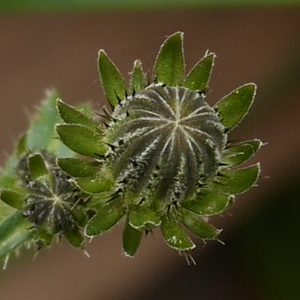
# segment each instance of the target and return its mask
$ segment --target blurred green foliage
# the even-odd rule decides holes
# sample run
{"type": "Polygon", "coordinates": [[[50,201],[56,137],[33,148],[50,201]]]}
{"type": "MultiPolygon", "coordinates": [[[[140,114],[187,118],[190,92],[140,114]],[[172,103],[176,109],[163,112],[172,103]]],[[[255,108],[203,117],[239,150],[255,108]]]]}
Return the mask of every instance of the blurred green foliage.
{"type": "Polygon", "coordinates": [[[299,213],[300,209],[299,192],[299,178],[293,178],[284,188],[270,192],[269,198],[261,208],[252,218],[249,218],[244,227],[239,230],[231,242],[236,252],[235,260],[239,260],[240,271],[247,275],[248,285],[261,293],[268,299],[276,300],[285,299],[300,299],[300,287],[299,283],[300,265],[300,238],[299,213]]]}
{"type": "Polygon", "coordinates": [[[111,10],[159,10],[180,9],[184,8],[188,9],[195,8],[207,8],[230,7],[252,7],[265,6],[270,7],[295,6],[299,6],[300,0],[253,0],[249,1],[241,0],[165,0],[125,0],[127,1],[119,0],[84,0],[86,1],[78,0],[25,0],[21,1],[17,0],[0,0],[0,13],[51,13],[92,11],[111,10]]]}

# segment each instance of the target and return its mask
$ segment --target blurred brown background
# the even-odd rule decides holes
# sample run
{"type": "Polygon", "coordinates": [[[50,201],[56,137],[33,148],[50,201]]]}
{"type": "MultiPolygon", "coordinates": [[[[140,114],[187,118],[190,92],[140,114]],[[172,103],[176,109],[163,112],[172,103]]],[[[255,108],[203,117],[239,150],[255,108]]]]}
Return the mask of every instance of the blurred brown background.
{"type": "Polygon", "coordinates": [[[150,70],[160,45],[166,36],[179,30],[185,32],[185,46],[187,69],[191,68],[204,54],[207,49],[217,53],[216,65],[213,72],[208,100],[212,104],[235,88],[247,82],[256,82],[259,88],[254,106],[242,125],[232,133],[232,139],[243,140],[258,137],[269,144],[261,150],[253,162],[259,160],[262,164],[262,176],[259,185],[244,195],[238,196],[234,208],[212,221],[224,230],[220,237],[226,246],[214,241],[203,248],[200,244],[193,256],[197,266],[188,266],[184,258],[168,248],[157,231],[143,239],[142,247],[133,259],[123,257],[121,251],[122,225],[88,245],[89,259],[80,251],[72,248],[66,243],[40,252],[32,262],[34,253],[24,249],[20,258],[9,261],[8,269],[0,275],[0,300],[42,300],[151,299],[199,299],[203,300],[236,299],[300,299],[300,228],[299,181],[300,146],[299,133],[300,97],[300,9],[243,9],[146,12],[103,13],[50,15],[0,16],[0,88],[1,116],[0,120],[1,166],[13,147],[13,142],[28,126],[28,113],[33,113],[46,88],[56,88],[66,102],[75,104],[84,101],[89,101],[100,110],[105,101],[98,79],[96,59],[99,48],[104,48],[123,74],[130,72],[134,58],[143,60],[145,70],[150,70]]]}

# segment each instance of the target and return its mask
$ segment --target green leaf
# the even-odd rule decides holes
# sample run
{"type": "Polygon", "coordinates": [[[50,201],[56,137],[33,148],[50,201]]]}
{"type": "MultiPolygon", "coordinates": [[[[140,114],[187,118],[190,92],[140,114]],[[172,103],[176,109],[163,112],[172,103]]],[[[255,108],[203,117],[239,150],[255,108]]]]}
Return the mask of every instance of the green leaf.
{"type": "Polygon", "coordinates": [[[96,214],[88,223],[85,230],[86,235],[91,237],[93,236],[100,235],[104,233],[110,229],[122,218],[125,213],[125,211],[123,207],[121,202],[118,200],[114,200],[105,204],[101,209],[97,210],[96,214]]]}
{"type": "Polygon", "coordinates": [[[90,193],[98,193],[109,190],[112,186],[114,182],[114,181],[111,177],[107,176],[104,175],[102,178],[100,174],[98,174],[97,177],[88,177],[76,178],[75,183],[84,191],[90,193]]]}
{"type": "Polygon", "coordinates": [[[228,195],[220,193],[215,190],[210,191],[206,190],[208,191],[202,191],[197,197],[197,199],[191,201],[183,202],[182,201],[182,206],[187,209],[194,212],[199,215],[204,216],[208,216],[222,213],[228,206],[231,202],[233,198],[228,195]]]}
{"type": "Polygon", "coordinates": [[[172,86],[177,86],[182,84],[184,79],[185,71],[185,67],[183,51],[183,32],[178,32],[168,37],[162,45],[160,50],[157,56],[153,73],[154,73],[154,80],[172,86]]]}
{"type": "Polygon", "coordinates": [[[123,233],[123,249],[125,256],[129,256],[130,257],[134,256],[140,245],[143,232],[142,230],[138,230],[132,227],[127,220],[123,233]]]}
{"type": "Polygon", "coordinates": [[[19,158],[15,151],[15,153],[10,156],[7,161],[4,168],[2,169],[1,167],[0,182],[0,187],[5,188],[11,189],[15,187],[18,183],[19,179],[16,173],[16,169],[18,165],[19,161],[19,158]]]}
{"type": "MultiPolygon", "coordinates": [[[[112,201],[112,196],[113,192],[111,191],[107,191],[99,193],[92,195],[87,204],[87,209],[88,211],[92,211],[94,212],[99,210],[109,202],[112,201]]],[[[117,197],[118,199],[118,195],[116,195],[117,197]]],[[[114,199],[116,199],[115,197],[114,199]]]]}
{"type": "Polygon", "coordinates": [[[16,150],[16,154],[19,158],[20,157],[28,152],[27,143],[27,134],[23,134],[19,139],[19,140],[17,144],[16,150]]]}
{"type": "Polygon", "coordinates": [[[217,238],[221,231],[217,229],[203,220],[200,216],[186,209],[180,207],[179,211],[181,214],[182,222],[187,229],[193,234],[203,240],[213,240],[217,238]]]}
{"type": "Polygon", "coordinates": [[[158,227],[161,223],[161,219],[156,210],[151,206],[145,205],[147,204],[142,203],[134,210],[129,214],[129,222],[131,226],[137,229],[141,229],[150,230],[154,227],[158,227]]]}
{"type": "Polygon", "coordinates": [[[239,194],[244,192],[251,188],[257,181],[260,173],[260,166],[258,162],[257,164],[250,166],[246,168],[235,170],[224,170],[220,172],[222,176],[218,176],[217,182],[213,184],[213,189],[221,193],[230,194],[239,194]]]}
{"type": "Polygon", "coordinates": [[[56,110],[56,100],[59,95],[55,92],[50,92],[47,97],[42,103],[34,120],[31,124],[28,132],[27,139],[27,146],[31,151],[40,150],[44,150],[48,148],[51,142],[55,136],[55,124],[59,123],[61,120],[56,110]]]}
{"type": "Polygon", "coordinates": [[[107,150],[107,146],[102,140],[103,135],[95,130],[92,130],[85,126],[79,125],[64,124],[56,126],[57,133],[64,144],[75,152],[90,157],[99,158],[99,155],[103,155],[107,150]]]}
{"type": "Polygon", "coordinates": [[[195,248],[196,247],[194,243],[192,241],[187,235],[176,219],[175,217],[174,217],[170,214],[169,216],[165,216],[163,217],[161,227],[162,233],[167,244],[172,248],[179,251],[189,251],[195,248]]]}
{"type": "MultiPolygon", "coordinates": [[[[75,181],[76,184],[83,190],[89,193],[99,193],[110,190],[115,182],[115,180],[111,171],[111,170],[104,168],[99,168],[98,166],[94,165],[90,165],[85,166],[80,163],[76,168],[81,166],[86,169],[86,173],[82,175],[88,175],[90,172],[90,176],[81,177],[77,177],[75,181]]],[[[71,169],[73,175],[79,175],[81,171],[78,168],[78,173],[76,169],[72,170],[71,169]]]]}
{"type": "Polygon", "coordinates": [[[106,53],[102,50],[100,50],[99,55],[98,61],[98,65],[100,76],[101,82],[107,99],[112,106],[113,107],[117,106],[120,100],[126,99],[126,84],[122,76],[119,71],[114,64],[108,57],[106,53]]]}
{"type": "Polygon", "coordinates": [[[17,248],[19,246],[28,241],[32,239],[34,235],[34,231],[28,229],[33,226],[24,218],[21,211],[17,211],[0,224],[0,259],[4,258],[17,248]]]}
{"type": "Polygon", "coordinates": [[[29,171],[33,180],[35,180],[41,177],[49,174],[49,172],[43,158],[40,154],[36,153],[38,154],[33,154],[28,157],[28,165],[29,171]]]}
{"type": "Polygon", "coordinates": [[[214,63],[214,60],[216,56],[214,53],[209,53],[195,65],[188,75],[187,76],[184,85],[186,88],[191,89],[197,91],[206,91],[208,87],[208,83],[210,79],[211,74],[214,63]]]}
{"type": "Polygon", "coordinates": [[[239,124],[245,116],[249,110],[253,102],[256,92],[256,85],[253,83],[249,83],[238,88],[226,96],[217,103],[214,108],[217,109],[220,119],[220,120],[227,130],[231,130],[239,124]]]}
{"type": "Polygon", "coordinates": [[[133,69],[131,74],[130,83],[130,89],[131,93],[138,92],[142,90],[146,87],[147,83],[147,81],[144,73],[142,68],[142,64],[140,60],[135,60],[134,63],[133,69]]]}
{"type": "Polygon", "coordinates": [[[56,103],[58,96],[57,92],[48,93],[47,97],[42,103],[34,119],[31,124],[27,133],[26,144],[26,150],[34,151],[38,151],[47,150],[57,156],[72,156],[73,153],[58,140],[55,130],[55,125],[62,121],[60,117],[56,108],[56,103]]]}
{"type": "Polygon", "coordinates": [[[58,166],[64,171],[68,174],[73,177],[94,177],[99,172],[100,166],[97,165],[96,162],[87,161],[82,159],[72,158],[58,158],[57,161],[58,166]]]}
{"type": "Polygon", "coordinates": [[[53,238],[54,235],[50,233],[46,230],[42,230],[40,227],[38,231],[36,231],[35,237],[35,241],[39,241],[39,243],[43,244],[40,246],[50,246],[52,242],[53,238]]]}
{"type": "Polygon", "coordinates": [[[26,196],[25,193],[20,193],[15,191],[9,190],[2,190],[0,195],[0,199],[7,204],[14,208],[22,210],[23,208],[25,196],[26,196]]]}
{"type": "Polygon", "coordinates": [[[256,139],[248,141],[246,141],[232,146],[224,151],[222,157],[222,162],[231,167],[234,167],[239,165],[245,162],[249,159],[254,156],[256,152],[260,149],[263,144],[260,140],[256,139]]]}
{"type": "MultiPolygon", "coordinates": [[[[20,185],[19,181],[19,177],[17,175],[16,170],[18,166],[20,158],[19,156],[24,154],[28,152],[28,149],[26,143],[26,134],[21,136],[16,148],[14,152],[7,160],[4,168],[1,168],[0,181],[0,190],[2,189],[18,192],[22,195],[22,190],[20,190],[19,185],[20,185]]],[[[0,227],[2,222],[3,222],[13,214],[14,214],[16,210],[8,204],[0,200],[0,227]]],[[[16,199],[8,199],[10,196],[15,197],[15,195],[5,195],[4,197],[6,198],[8,203],[10,203],[15,206],[19,207],[18,200],[16,199]]]]}
{"type": "Polygon", "coordinates": [[[61,117],[66,123],[71,124],[83,125],[89,127],[93,128],[97,128],[97,124],[93,119],[88,116],[87,116],[80,111],[74,107],[65,103],[60,99],[58,99],[57,102],[57,108],[59,113],[61,117]]]}
{"type": "Polygon", "coordinates": [[[85,243],[84,244],[84,239],[79,230],[78,229],[74,229],[65,233],[64,235],[71,244],[75,247],[80,248],[84,247],[85,243]]]}

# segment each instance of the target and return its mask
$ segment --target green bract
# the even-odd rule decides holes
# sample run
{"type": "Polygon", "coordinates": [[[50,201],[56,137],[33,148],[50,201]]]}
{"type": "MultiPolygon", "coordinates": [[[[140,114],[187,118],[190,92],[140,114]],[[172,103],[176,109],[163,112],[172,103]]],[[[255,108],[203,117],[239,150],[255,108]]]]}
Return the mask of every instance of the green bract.
{"type": "MultiPolygon", "coordinates": [[[[81,249],[84,245],[84,239],[81,232],[87,221],[86,205],[90,197],[76,186],[70,177],[57,166],[56,157],[72,156],[74,154],[58,140],[54,125],[62,121],[55,108],[58,95],[50,92],[47,99],[43,102],[30,126],[28,131],[20,138],[15,151],[8,161],[0,176],[0,229],[0,258],[8,258],[12,252],[25,243],[30,244],[35,243],[38,249],[45,245],[49,245],[55,236],[65,236],[72,245],[81,249]]],[[[83,120],[74,114],[73,118],[78,122],[83,120]]],[[[85,115],[84,120],[89,119],[85,115]]],[[[90,127],[92,122],[87,123],[90,127]]]]}
{"type": "Polygon", "coordinates": [[[160,227],[165,240],[170,247],[180,251],[190,251],[196,246],[187,234],[186,229],[199,238],[206,240],[216,239],[221,231],[206,223],[208,216],[222,213],[233,201],[235,195],[246,191],[256,183],[260,172],[259,164],[238,168],[243,163],[253,156],[263,144],[257,139],[236,144],[228,144],[228,132],[240,123],[252,105],[257,87],[252,83],[239,87],[212,107],[206,101],[206,93],[215,57],[214,53],[207,53],[186,76],[183,49],[183,34],[179,32],[168,37],[161,47],[156,59],[151,82],[147,82],[140,60],[135,60],[128,88],[119,71],[103,50],[99,51],[99,72],[104,91],[112,109],[111,114],[104,109],[102,122],[96,122],[74,108],[58,101],[57,105],[59,113],[66,124],[57,126],[57,134],[68,147],[87,158],[62,158],[58,160],[58,165],[75,180],[78,187],[90,194],[92,198],[88,205],[94,214],[85,227],[85,234],[91,237],[102,234],[110,229],[123,218],[125,222],[123,238],[123,247],[126,255],[133,256],[137,250],[141,241],[142,233],[160,227]]]}
{"type": "Polygon", "coordinates": [[[84,241],[79,229],[85,225],[87,220],[85,207],[89,196],[74,186],[74,185],[63,171],[57,167],[54,155],[44,151],[24,155],[20,159],[15,171],[20,179],[16,182],[18,187],[13,190],[9,189],[3,189],[1,193],[1,200],[13,207],[21,211],[24,218],[29,222],[27,230],[33,231],[33,236],[39,247],[50,244],[54,235],[64,235],[74,247],[83,247],[84,241]]]}

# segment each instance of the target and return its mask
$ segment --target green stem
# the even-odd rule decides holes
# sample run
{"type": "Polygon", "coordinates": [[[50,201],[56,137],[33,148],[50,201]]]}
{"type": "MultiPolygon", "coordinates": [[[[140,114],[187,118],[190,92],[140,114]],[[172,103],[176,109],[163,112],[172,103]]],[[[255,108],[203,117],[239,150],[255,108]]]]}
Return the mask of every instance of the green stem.
{"type": "Polygon", "coordinates": [[[19,246],[29,240],[33,237],[33,231],[29,229],[32,225],[24,218],[21,211],[17,211],[12,215],[8,217],[5,221],[0,224],[0,260],[4,258],[17,248],[19,246]]]}

